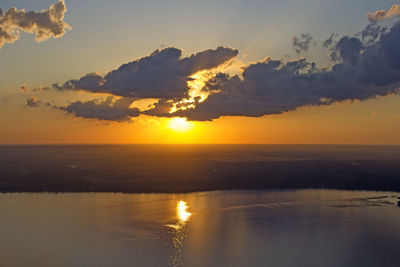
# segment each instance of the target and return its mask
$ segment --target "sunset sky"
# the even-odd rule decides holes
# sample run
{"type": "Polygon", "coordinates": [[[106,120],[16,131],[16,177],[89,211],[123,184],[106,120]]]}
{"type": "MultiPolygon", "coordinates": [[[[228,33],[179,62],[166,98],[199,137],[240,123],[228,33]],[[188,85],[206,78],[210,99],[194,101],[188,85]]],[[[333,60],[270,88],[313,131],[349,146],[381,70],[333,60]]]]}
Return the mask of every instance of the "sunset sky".
{"type": "Polygon", "coordinates": [[[36,0],[0,0],[0,144],[142,143],[307,144],[400,144],[400,8],[398,1],[378,0],[277,0],[170,1],[86,0],[36,0]]]}

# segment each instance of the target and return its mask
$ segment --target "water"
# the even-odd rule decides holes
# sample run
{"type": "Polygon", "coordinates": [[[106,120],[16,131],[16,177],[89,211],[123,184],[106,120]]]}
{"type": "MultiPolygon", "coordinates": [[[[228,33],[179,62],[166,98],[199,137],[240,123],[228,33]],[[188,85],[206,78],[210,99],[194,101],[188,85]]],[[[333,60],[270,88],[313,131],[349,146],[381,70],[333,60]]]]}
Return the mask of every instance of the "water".
{"type": "Polygon", "coordinates": [[[286,191],[220,191],[185,194],[124,194],[102,193],[72,193],[58,194],[46,193],[0,194],[0,266],[7,266],[350,266],[400,266],[400,209],[397,204],[399,194],[388,192],[324,190],[292,190],[286,191]]]}

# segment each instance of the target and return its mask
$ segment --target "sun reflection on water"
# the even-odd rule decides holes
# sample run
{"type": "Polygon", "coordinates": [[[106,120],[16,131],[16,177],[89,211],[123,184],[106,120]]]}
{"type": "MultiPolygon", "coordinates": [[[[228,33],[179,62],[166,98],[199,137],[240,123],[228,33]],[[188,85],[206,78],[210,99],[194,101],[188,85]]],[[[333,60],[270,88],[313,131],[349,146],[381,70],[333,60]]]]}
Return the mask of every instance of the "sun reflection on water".
{"type": "Polygon", "coordinates": [[[184,223],[190,218],[191,214],[191,213],[187,211],[188,209],[187,203],[184,201],[180,200],[178,203],[177,208],[177,216],[180,224],[184,223]]]}
{"type": "Polygon", "coordinates": [[[169,224],[165,225],[173,229],[172,243],[173,245],[173,252],[170,258],[170,265],[175,267],[180,265],[182,257],[182,249],[186,235],[186,231],[185,226],[189,220],[192,214],[188,210],[189,207],[185,201],[181,200],[177,203],[176,211],[176,215],[177,221],[175,224],[169,224]]]}

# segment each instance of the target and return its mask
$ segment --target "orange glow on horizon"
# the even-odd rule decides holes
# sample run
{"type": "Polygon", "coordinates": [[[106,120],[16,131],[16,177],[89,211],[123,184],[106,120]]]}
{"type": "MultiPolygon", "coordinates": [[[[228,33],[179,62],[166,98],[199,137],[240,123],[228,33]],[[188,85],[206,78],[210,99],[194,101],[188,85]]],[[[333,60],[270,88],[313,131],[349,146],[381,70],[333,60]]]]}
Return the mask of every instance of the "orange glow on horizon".
{"type": "MultiPolygon", "coordinates": [[[[211,121],[187,121],[183,118],[161,118],[144,115],[135,118],[130,122],[106,122],[67,116],[62,112],[49,113],[47,109],[23,109],[12,116],[1,116],[0,121],[2,125],[8,125],[0,129],[0,143],[9,144],[376,144],[399,145],[400,126],[400,115],[398,110],[390,108],[400,103],[400,95],[383,97],[350,104],[337,103],[327,106],[304,107],[297,110],[277,115],[264,116],[260,118],[242,117],[224,117],[211,121]],[[72,132],[71,129],[80,129],[72,132]]],[[[3,102],[3,107],[8,113],[12,113],[11,106],[13,102],[3,102]]]]}

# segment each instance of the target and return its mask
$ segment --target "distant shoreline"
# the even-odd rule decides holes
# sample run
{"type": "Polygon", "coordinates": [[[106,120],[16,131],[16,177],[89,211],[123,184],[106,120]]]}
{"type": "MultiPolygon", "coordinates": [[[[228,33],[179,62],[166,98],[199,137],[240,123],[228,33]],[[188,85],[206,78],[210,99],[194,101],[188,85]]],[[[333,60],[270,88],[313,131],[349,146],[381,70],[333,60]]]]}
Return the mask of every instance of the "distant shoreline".
{"type": "MultiPolygon", "coordinates": [[[[239,189],[241,188],[229,189],[208,189],[204,190],[184,191],[64,191],[25,191],[0,191],[0,194],[97,194],[95,193],[104,194],[185,194],[213,192],[219,192],[242,191],[252,191],[256,192],[261,191],[296,191],[319,190],[325,190],[348,191],[358,191],[381,192],[387,192],[400,193],[400,189],[395,190],[383,189],[374,189],[351,188],[326,188],[309,187],[305,188],[247,188],[239,189]]],[[[399,197],[400,200],[400,194],[399,197]]]]}
{"type": "Polygon", "coordinates": [[[262,190],[323,189],[356,190],[391,191],[400,192],[400,147],[364,146],[281,146],[277,145],[259,146],[231,146],[227,145],[217,146],[135,146],[0,146],[0,192],[104,192],[127,193],[183,193],[222,190],[262,190]]]}

